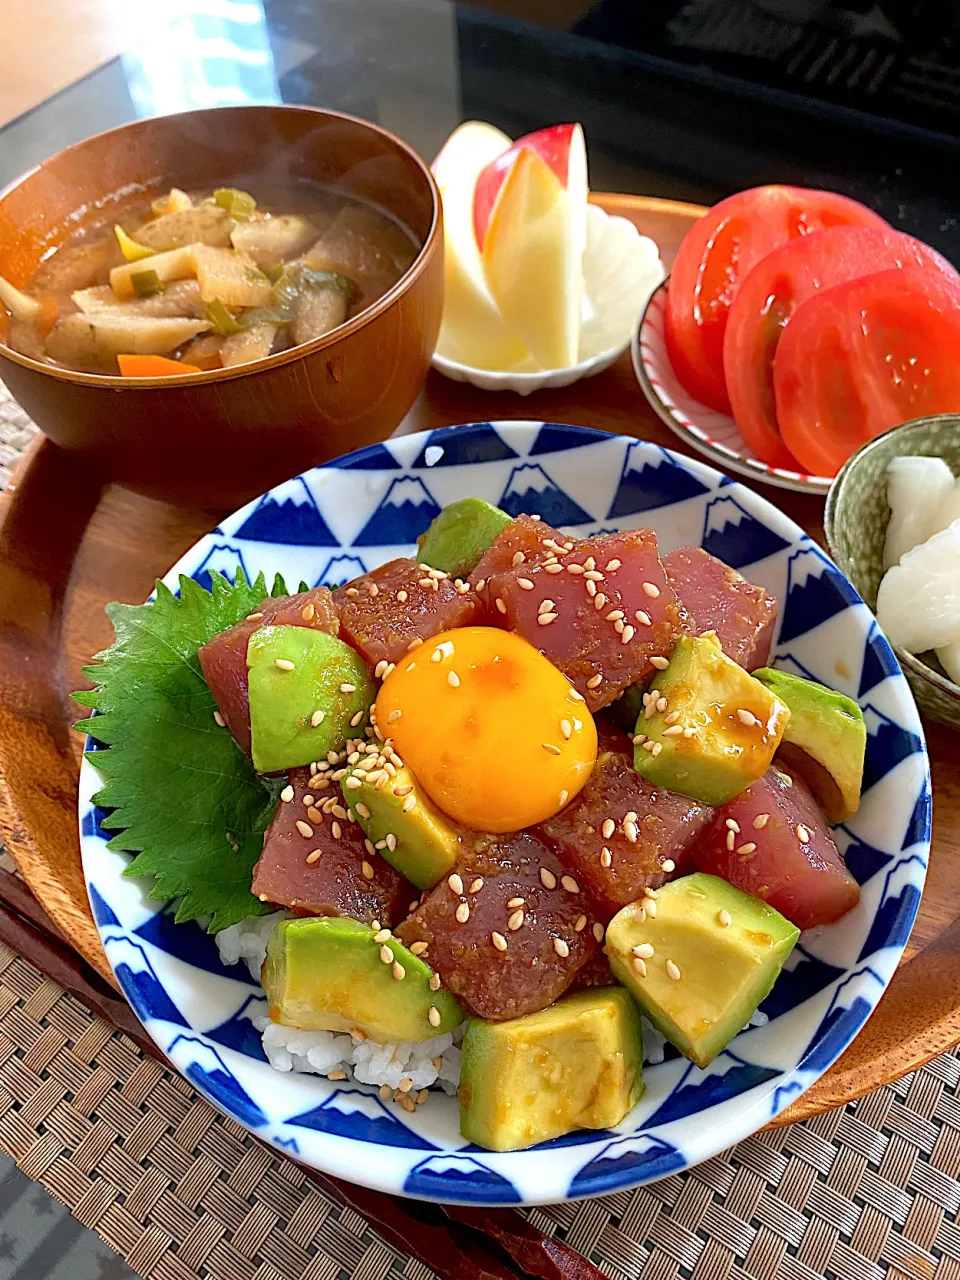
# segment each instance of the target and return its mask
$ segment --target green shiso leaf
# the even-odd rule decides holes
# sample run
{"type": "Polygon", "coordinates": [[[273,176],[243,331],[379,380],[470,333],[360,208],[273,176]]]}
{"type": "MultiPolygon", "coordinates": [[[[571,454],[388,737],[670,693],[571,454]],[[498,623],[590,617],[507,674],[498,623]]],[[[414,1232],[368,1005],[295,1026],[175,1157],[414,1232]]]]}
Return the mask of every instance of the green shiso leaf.
{"type": "MultiPolygon", "coordinates": [[[[114,603],[105,608],[115,630],[115,641],[83,672],[97,687],[74,695],[77,701],[98,713],[75,726],[108,746],[87,757],[107,780],[94,802],[113,810],[102,826],[117,832],[108,847],[136,854],[124,874],[153,877],[152,899],[179,899],[177,922],[211,915],[211,933],[271,909],[251,894],[252,871],[262,849],[262,836],[274,813],[282,781],[259,778],[229,732],[214,722],[215,702],[203,678],[197,654],[203,644],[256,609],[269,594],[262,574],[250,585],[239,567],[234,584],[215,572],[210,592],[181,575],[179,598],[158,580],[155,601],[140,607],[114,603]]],[[[286,594],[279,574],[271,594],[286,594]]]]}

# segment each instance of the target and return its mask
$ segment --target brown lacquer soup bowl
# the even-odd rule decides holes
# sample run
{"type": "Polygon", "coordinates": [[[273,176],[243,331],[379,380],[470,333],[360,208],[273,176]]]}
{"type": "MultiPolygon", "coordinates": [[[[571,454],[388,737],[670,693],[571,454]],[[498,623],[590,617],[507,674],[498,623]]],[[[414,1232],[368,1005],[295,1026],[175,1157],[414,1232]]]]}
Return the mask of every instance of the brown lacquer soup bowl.
{"type": "Polygon", "coordinates": [[[382,297],[329,334],[248,364],[158,378],[132,378],[72,371],[16,352],[8,344],[8,317],[0,307],[0,377],[48,437],[116,481],[156,498],[213,509],[233,507],[287,476],[390,435],[413,403],[428,369],[439,327],[443,290],[443,234],[439,192],[427,165],[405,143],[373,124],[341,114],[306,107],[252,106],[190,112],[131,123],[69,147],[22,176],[0,194],[0,275],[22,290],[41,263],[79,230],[111,224],[137,205],[171,189],[310,185],[373,203],[406,225],[420,247],[410,267],[382,297]]]}

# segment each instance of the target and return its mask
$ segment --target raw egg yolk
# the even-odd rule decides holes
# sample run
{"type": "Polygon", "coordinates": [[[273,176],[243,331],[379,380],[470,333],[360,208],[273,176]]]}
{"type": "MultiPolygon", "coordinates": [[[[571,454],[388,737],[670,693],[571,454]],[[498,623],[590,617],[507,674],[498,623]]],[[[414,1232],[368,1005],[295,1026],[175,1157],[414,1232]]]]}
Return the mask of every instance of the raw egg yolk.
{"type": "Polygon", "coordinates": [[[398,663],[381,688],[376,704],[377,724],[437,806],[466,828],[497,833],[518,830],[552,816],[576,795],[589,777],[597,758],[597,734],[593,717],[567,678],[524,638],[493,627],[466,627],[445,632],[431,638],[398,663]]]}

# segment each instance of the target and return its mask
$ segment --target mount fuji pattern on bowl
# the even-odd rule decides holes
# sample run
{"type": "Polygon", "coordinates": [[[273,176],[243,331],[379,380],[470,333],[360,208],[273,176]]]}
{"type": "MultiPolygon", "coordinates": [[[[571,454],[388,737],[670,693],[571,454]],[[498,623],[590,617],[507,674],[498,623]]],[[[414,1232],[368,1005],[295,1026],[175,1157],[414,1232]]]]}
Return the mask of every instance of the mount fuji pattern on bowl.
{"type": "Polygon", "coordinates": [[[634,333],[632,343],[632,361],[637,378],[648,401],[661,420],[683,440],[713,461],[738,473],[779,487],[810,494],[826,494],[832,482],[831,478],[814,476],[806,472],[774,467],[759,460],[745,440],[733,417],[705,406],[694,398],[681,384],[670,361],[664,331],[668,284],[664,281],[652,295],[634,333]]]}
{"type": "Polygon", "coordinates": [[[144,895],[143,883],[121,877],[127,856],[109,850],[92,797],[101,785],[92,763],[82,768],[79,809],[83,862],[94,918],[118,981],[149,1033],[189,1082],[237,1122],[308,1166],[393,1194],[485,1205],[548,1203],[628,1188],[692,1166],[742,1139],[778,1114],[833,1063],[874,1009],[897,965],[917,911],[929,852],[931,804],[928,762],[916,706],[889,647],[855,591],[814,542],[765,500],[709,468],[648,443],[553,423],[511,422],[447,428],[371,446],[286,482],[225,520],[192,548],[165,578],[174,589],[181,573],[207,583],[210,571],[283,574],[288,582],[337,583],[413,550],[413,542],[446,502],[477,495],[512,512],[527,511],[578,535],[648,526],[656,530],[663,550],[699,543],[774,593],[782,603],[773,660],[778,667],[826,682],[860,701],[868,728],[865,791],[858,815],[837,830],[837,840],[862,888],[861,904],[840,923],[804,934],[763,1008],[770,1022],[744,1032],[704,1071],[671,1052],[662,1064],[645,1068],[646,1094],[616,1131],[581,1131],[523,1153],[492,1154],[468,1144],[459,1135],[456,1101],[438,1094],[411,1116],[364,1086],[312,1076],[279,1075],[267,1064],[251,1020],[265,1011],[262,993],[243,967],[224,968],[214,942],[195,925],[179,926],[144,895]]]}

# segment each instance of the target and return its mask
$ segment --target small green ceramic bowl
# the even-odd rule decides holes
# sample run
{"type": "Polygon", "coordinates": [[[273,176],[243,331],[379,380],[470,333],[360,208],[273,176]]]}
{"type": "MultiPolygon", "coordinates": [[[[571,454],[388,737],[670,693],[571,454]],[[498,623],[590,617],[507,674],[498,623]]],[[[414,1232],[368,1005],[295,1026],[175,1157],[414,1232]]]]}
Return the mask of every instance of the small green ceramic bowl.
{"type": "MultiPolygon", "coordinates": [[[[960,475],[960,413],[920,419],[896,427],[866,444],[847,461],[832,485],[827,498],[824,522],[826,538],[832,557],[871,609],[875,609],[879,585],[883,574],[883,549],[890,510],[887,499],[887,465],[893,458],[910,454],[943,457],[956,475],[960,475]]],[[[932,653],[916,656],[893,644],[894,650],[921,710],[933,718],[960,730],[960,687],[948,678],[932,653]]]]}

